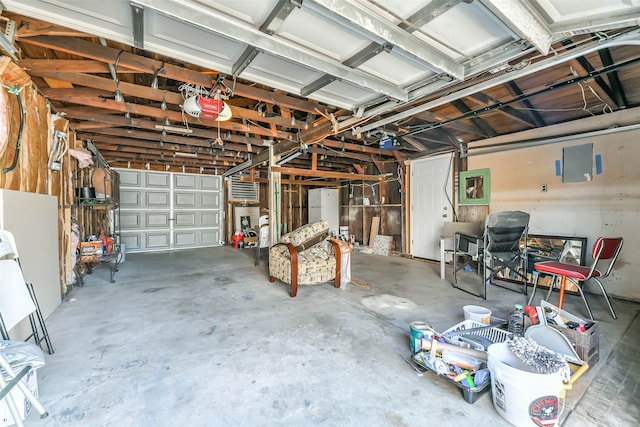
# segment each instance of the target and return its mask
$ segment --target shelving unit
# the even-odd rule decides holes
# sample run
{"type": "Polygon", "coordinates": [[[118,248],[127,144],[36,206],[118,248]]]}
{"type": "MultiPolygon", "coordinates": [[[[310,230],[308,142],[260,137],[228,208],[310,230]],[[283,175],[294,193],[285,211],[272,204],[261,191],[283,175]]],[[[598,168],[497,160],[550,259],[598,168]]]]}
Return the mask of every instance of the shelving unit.
{"type": "Polygon", "coordinates": [[[73,212],[80,229],[80,244],[75,268],[79,279],[79,284],[83,285],[83,274],[91,274],[95,268],[101,265],[109,266],[110,273],[110,283],[114,282],[114,275],[118,270],[118,266],[122,258],[120,239],[120,211],[119,188],[119,173],[109,168],[99,167],[93,167],[77,170],[74,176],[75,198],[73,212]]]}

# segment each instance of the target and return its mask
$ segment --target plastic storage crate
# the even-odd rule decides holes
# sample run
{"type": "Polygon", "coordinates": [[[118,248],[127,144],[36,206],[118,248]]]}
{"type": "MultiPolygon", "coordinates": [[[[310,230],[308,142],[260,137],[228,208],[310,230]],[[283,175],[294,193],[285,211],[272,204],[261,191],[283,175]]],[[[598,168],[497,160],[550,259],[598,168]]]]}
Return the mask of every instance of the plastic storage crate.
{"type": "MultiPolygon", "coordinates": [[[[463,337],[474,336],[481,337],[494,343],[498,343],[506,341],[508,336],[508,332],[499,328],[490,326],[471,320],[466,320],[447,329],[442,334],[448,338],[450,342],[464,346],[470,346],[469,342],[464,341],[458,338],[463,337]]],[[[491,388],[491,381],[489,378],[481,384],[474,387],[468,386],[460,382],[457,382],[448,376],[439,374],[440,377],[453,384],[460,389],[466,402],[472,404],[485,392],[491,388]]],[[[437,374],[437,371],[423,362],[421,353],[429,353],[425,351],[414,353],[413,359],[417,364],[424,368],[437,374]]]]}
{"type": "MultiPolygon", "coordinates": [[[[506,341],[508,336],[508,331],[493,327],[471,320],[466,320],[451,327],[443,332],[444,336],[455,342],[456,340],[461,341],[457,344],[462,345],[463,342],[462,337],[477,336],[488,340],[492,343],[500,343],[506,341]]],[[[486,350],[486,348],[478,348],[476,349],[486,350]]]]}
{"type": "MultiPolygon", "coordinates": [[[[491,389],[491,380],[487,379],[483,384],[475,387],[470,387],[459,382],[457,382],[447,376],[438,374],[438,376],[450,383],[453,384],[460,389],[466,402],[472,404],[486,391],[491,389]]],[[[421,361],[420,353],[429,353],[426,351],[421,351],[413,354],[413,361],[420,366],[436,374],[438,373],[421,361]]]]}
{"type": "Polygon", "coordinates": [[[562,328],[555,325],[550,325],[564,334],[568,339],[575,349],[577,354],[582,361],[586,361],[589,365],[593,366],[599,359],[599,324],[594,322],[585,332],[580,332],[574,329],[568,328],[562,328]]]}

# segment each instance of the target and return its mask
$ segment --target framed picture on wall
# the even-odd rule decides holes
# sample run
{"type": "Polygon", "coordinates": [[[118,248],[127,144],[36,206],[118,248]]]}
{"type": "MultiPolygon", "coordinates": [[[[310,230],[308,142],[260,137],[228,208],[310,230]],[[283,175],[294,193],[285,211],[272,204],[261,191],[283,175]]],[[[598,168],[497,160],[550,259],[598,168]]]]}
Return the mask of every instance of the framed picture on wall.
{"type": "Polygon", "coordinates": [[[459,203],[462,205],[488,205],[490,200],[490,169],[480,169],[469,171],[463,171],[459,173],[459,203]]]}

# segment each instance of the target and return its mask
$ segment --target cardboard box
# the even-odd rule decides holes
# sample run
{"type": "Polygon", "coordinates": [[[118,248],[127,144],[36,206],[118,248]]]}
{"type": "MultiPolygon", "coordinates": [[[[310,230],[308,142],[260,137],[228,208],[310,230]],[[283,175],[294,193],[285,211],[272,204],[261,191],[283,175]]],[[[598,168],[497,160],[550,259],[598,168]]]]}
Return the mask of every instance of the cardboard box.
{"type": "MultiPolygon", "coordinates": [[[[24,421],[32,408],[32,404],[25,396],[21,389],[16,385],[10,392],[8,396],[12,397],[17,409],[18,414],[21,420],[24,421]]],[[[10,426],[16,424],[7,403],[5,398],[0,401],[0,427],[10,426]]],[[[37,398],[38,397],[37,370],[31,370],[21,381],[25,384],[30,392],[37,398]]]]}
{"type": "Polygon", "coordinates": [[[98,261],[100,256],[102,256],[102,250],[100,241],[92,241],[88,242],[80,242],[80,262],[89,262],[98,261]]]}

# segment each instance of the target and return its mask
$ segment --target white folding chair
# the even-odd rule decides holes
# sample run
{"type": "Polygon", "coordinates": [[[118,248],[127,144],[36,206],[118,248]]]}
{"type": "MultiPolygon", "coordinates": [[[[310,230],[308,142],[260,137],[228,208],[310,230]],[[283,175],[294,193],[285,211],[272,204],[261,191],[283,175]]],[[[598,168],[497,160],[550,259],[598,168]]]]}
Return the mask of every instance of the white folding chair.
{"type": "Polygon", "coordinates": [[[20,263],[16,242],[12,233],[6,230],[0,230],[0,276],[2,280],[0,287],[0,333],[3,340],[10,340],[9,331],[28,316],[32,332],[25,340],[34,339],[35,344],[40,347],[43,340],[45,341],[49,354],[54,352],[42,314],[38,304],[33,285],[25,280],[20,263]]]}
{"type": "Polygon", "coordinates": [[[0,341],[0,399],[5,401],[13,419],[13,423],[20,427],[24,427],[22,415],[27,416],[26,411],[20,412],[17,405],[26,403],[21,399],[18,403],[14,398],[13,389],[17,387],[22,393],[20,397],[24,396],[29,402],[40,414],[41,418],[47,417],[48,413],[24,382],[24,379],[30,375],[35,375],[35,370],[43,366],[45,362],[43,353],[39,347],[31,343],[19,341],[0,341]]]}
{"type": "Polygon", "coordinates": [[[263,215],[259,217],[258,232],[258,241],[256,247],[255,267],[259,264],[260,255],[260,248],[270,248],[269,226],[269,215],[263,215]]]}

